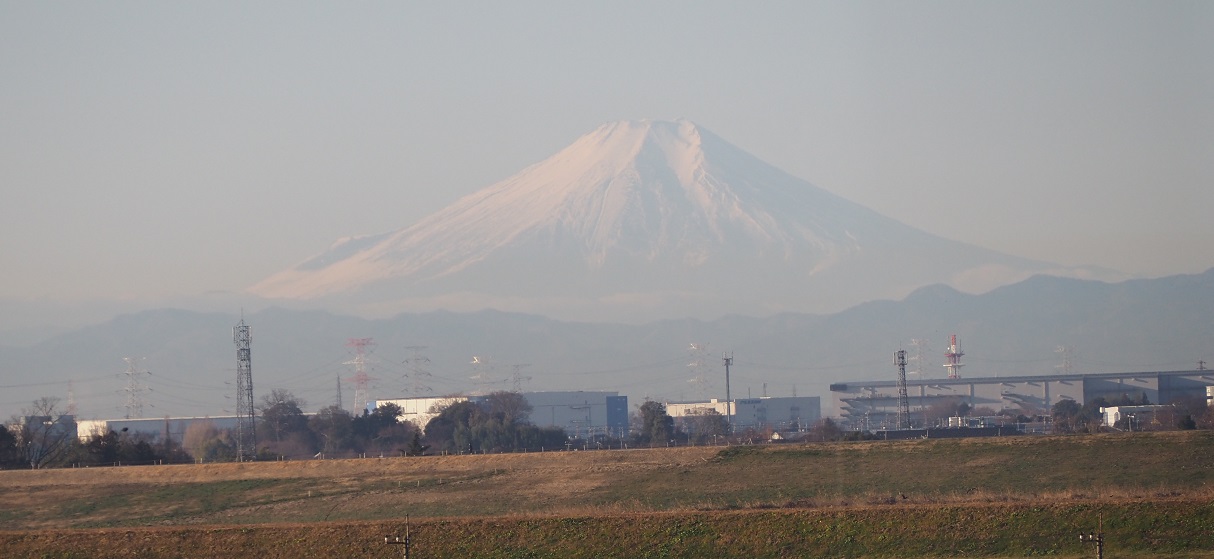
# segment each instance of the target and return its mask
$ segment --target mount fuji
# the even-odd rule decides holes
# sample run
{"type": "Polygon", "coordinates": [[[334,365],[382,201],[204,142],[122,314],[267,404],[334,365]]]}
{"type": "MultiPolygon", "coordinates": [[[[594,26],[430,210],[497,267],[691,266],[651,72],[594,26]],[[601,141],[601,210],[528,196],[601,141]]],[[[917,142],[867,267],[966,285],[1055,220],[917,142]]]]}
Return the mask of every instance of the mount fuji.
{"type": "Polygon", "coordinates": [[[395,231],[342,239],[323,252],[252,286],[248,291],[265,298],[308,301],[368,314],[386,315],[403,311],[496,309],[542,314],[561,319],[627,321],[785,312],[832,312],[872,299],[901,297],[926,284],[943,283],[969,292],[983,291],[1040,273],[1088,277],[1094,273],[1012,256],[935,236],[874,212],[773,167],[692,122],[640,120],[606,124],[552,156],[507,179],[465,197],[413,225],[395,231]]]}

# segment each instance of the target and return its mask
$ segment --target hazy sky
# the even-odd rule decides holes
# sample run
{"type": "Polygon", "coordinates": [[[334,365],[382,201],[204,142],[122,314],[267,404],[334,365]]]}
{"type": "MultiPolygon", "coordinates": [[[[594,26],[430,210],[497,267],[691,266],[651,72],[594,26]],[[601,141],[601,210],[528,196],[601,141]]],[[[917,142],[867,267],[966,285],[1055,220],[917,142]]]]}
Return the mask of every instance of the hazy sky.
{"type": "Polygon", "coordinates": [[[140,298],[239,290],[321,251],[340,237],[402,228],[466,195],[537,162],[605,122],[624,119],[687,117],[776,166],[830,191],[930,232],[1013,254],[1071,265],[1092,264],[1150,276],[1202,271],[1214,264],[1214,3],[1210,2],[695,2],[339,2],[0,2],[0,299],[140,298]]]}

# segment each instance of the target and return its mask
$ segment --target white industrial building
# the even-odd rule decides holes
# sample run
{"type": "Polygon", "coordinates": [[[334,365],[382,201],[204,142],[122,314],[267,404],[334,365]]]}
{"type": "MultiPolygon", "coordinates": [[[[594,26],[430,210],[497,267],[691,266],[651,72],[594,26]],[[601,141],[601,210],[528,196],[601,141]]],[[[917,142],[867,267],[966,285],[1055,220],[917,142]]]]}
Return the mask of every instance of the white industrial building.
{"type": "Polygon", "coordinates": [[[821,416],[820,397],[763,397],[738,399],[733,400],[732,411],[725,401],[716,399],[694,402],[665,402],[667,414],[677,419],[682,417],[702,415],[710,410],[721,415],[731,415],[732,424],[735,430],[753,428],[757,429],[770,428],[783,431],[795,428],[804,429],[816,422],[821,416]]]}
{"type": "Polygon", "coordinates": [[[1171,405],[1138,405],[1134,406],[1116,406],[1100,408],[1103,418],[1103,424],[1108,427],[1115,427],[1118,422],[1126,418],[1129,430],[1137,430],[1144,426],[1149,426],[1156,422],[1156,415],[1163,410],[1176,409],[1171,405]]]}
{"type": "Polygon", "coordinates": [[[211,416],[207,417],[175,417],[123,419],[78,420],[76,430],[78,438],[83,442],[89,441],[93,435],[103,435],[111,431],[133,435],[138,434],[143,435],[151,442],[162,442],[166,436],[171,440],[181,442],[187,429],[192,425],[207,422],[221,430],[237,428],[238,419],[236,416],[211,416]]]}
{"type": "Polygon", "coordinates": [[[468,401],[470,397],[464,396],[446,396],[444,397],[420,397],[414,398],[380,399],[374,400],[372,408],[377,408],[389,404],[393,404],[399,407],[402,413],[398,420],[403,422],[408,421],[420,429],[424,429],[431,419],[437,416],[446,407],[459,402],[468,401]]]}
{"type": "MultiPolygon", "coordinates": [[[[532,408],[529,418],[532,424],[541,427],[560,427],[572,436],[580,436],[624,432],[628,427],[627,396],[619,396],[618,392],[572,391],[557,392],[526,392],[521,394],[532,408]]],[[[374,401],[374,408],[390,403],[399,406],[403,412],[400,420],[410,422],[422,429],[447,406],[462,401],[479,401],[483,396],[449,396],[436,398],[378,399],[374,401]]]]}

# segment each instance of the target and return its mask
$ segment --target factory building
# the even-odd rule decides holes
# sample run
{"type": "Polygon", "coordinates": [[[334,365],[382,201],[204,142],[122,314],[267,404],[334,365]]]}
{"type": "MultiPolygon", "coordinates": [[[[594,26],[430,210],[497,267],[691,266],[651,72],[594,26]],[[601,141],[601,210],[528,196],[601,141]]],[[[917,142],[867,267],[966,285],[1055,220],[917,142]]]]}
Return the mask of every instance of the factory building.
{"type": "Polygon", "coordinates": [[[621,396],[615,391],[553,391],[551,392],[525,392],[521,394],[533,408],[530,417],[531,422],[540,427],[556,427],[564,429],[570,436],[583,437],[600,434],[620,436],[628,432],[629,424],[629,414],[627,396],[621,396]]]}
{"type": "MultiPolygon", "coordinates": [[[[529,419],[535,426],[563,428],[570,436],[588,436],[598,434],[609,434],[616,436],[627,432],[629,415],[627,396],[620,396],[618,392],[566,391],[562,392],[525,392],[521,394],[532,408],[529,419]]],[[[375,400],[373,406],[378,407],[390,403],[399,406],[402,411],[401,421],[409,421],[421,429],[446,406],[463,401],[479,401],[484,396],[450,396],[438,398],[411,398],[375,400]]]]}
{"type": "Polygon", "coordinates": [[[377,399],[367,408],[372,409],[389,404],[393,404],[399,407],[402,413],[398,420],[403,422],[408,421],[420,429],[424,429],[430,420],[439,415],[442,409],[459,402],[468,401],[470,397],[462,396],[448,396],[444,397],[430,397],[387,399],[377,399]]]}
{"type": "MultiPolygon", "coordinates": [[[[1066,398],[1082,404],[1099,396],[1111,401],[1125,397],[1144,404],[1167,404],[1183,398],[1210,398],[1214,384],[1214,371],[1206,370],[1185,371],[1042,375],[1038,376],[984,377],[937,379],[908,379],[906,383],[911,422],[917,427],[924,427],[924,412],[938,403],[963,402],[973,407],[988,407],[997,411],[1010,410],[1027,415],[1049,414],[1053,405],[1066,398]]],[[[896,428],[899,395],[898,383],[894,380],[838,383],[830,385],[836,414],[851,427],[871,430],[896,428]]]]}
{"type": "Polygon", "coordinates": [[[89,441],[93,435],[104,435],[111,431],[133,435],[141,435],[151,442],[163,442],[166,435],[170,440],[181,442],[187,429],[194,424],[208,422],[218,429],[223,430],[236,428],[238,420],[237,416],[212,416],[208,417],[181,417],[81,420],[77,422],[76,434],[83,443],[89,441]]]}
{"type": "Polygon", "coordinates": [[[730,415],[734,429],[763,429],[770,428],[778,431],[797,430],[808,428],[821,417],[820,397],[763,397],[734,399],[732,411],[725,402],[717,399],[695,402],[665,402],[666,413],[676,419],[689,416],[702,415],[710,411],[723,415],[730,415]]]}

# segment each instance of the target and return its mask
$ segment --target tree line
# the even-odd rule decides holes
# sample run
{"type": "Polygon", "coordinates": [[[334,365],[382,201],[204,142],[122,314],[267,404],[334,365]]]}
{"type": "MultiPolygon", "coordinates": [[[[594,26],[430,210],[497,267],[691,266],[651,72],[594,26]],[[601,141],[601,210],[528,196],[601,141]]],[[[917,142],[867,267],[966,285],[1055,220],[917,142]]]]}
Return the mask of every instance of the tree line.
{"type": "MultiPolygon", "coordinates": [[[[521,394],[500,391],[478,399],[455,399],[433,411],[434,417],[422,428],[401,419],[402,409],[391,403],[357,414],[332,405],[310,415],[302,412],[305,402],[286,390],[277,389],[264,396],[257,407],[257,458],[261,460],[367,456],[416,456],[441,453],[487,453],[552,450],[572,447],[583,448],[654,447],[691,444],[708,444],[736,440],[767,440],[767,433],[754,430],[732,431],[726,417],[714,411],[673,419],[661,402],[644,401],[632,417],[628,433],[615,436],[599,435],[590,440],[574,439],[563,428],[535,426],[529,419],[532,408],[521,394]]],[[[58,398],[41,398],[0,430],[0,469],[194,462],[235,461],[237,457],[235,438],[232,432],[205,421],[191,424],[179,441],[138,433],[108,431],[78,438],[73,420],[57,411],[58,398]]],[[[1214,429],[1214,411],[1200,398],[1189,398],[1157,410],[1149,418],[1123,417],[1114,430],[1214,429]]],[[[1143,398],[1121,397],[1112,399],[1096,398],[1082,406],[1073,400],[1061,400],[1050,410],[1055,433],[1106,431],[1100,407],[1150,404],[1143,398]]],[[[832,419],[825,418],[806,428],[807,441],[828,441],[864,438],[860,432],[843,431],[832,419]]],[[[986,410],[970,408],[963,403],[952,403],[942,413],[963,415],[986,410]]]]}
{"type": "MultiPolygon", "coordinates": [[[[256,420],[257,460],[368,456],[414,456],[443,453],[488,453],[590,448],[642,447],[723,441],[729,427],[725,417],[713,412],[674,421],[660,402],[648,401],[639,406],[627,434],[574,439],[563,428],[535,426],[529,419],[532,408],[520,393],[496,392],[477,399],[456,399],[431,411],[435,414],[423,428],[401,419],[402,408],[390,403],[356,414],[333,405],[308,415],[302,410],[307,403],[286,390],[274,389],[259,401],[256,420]]],[[[234,433],[207,421],[191,422],[179,440],[122,430],[77,437],[74,421],[57,411],[58,399],[43,398],[11,420],[7,429],[0,429],[0,468],[34,468],[102,465],[234,461],[238,457],[234,433]]]]}

